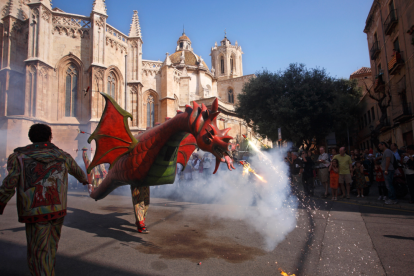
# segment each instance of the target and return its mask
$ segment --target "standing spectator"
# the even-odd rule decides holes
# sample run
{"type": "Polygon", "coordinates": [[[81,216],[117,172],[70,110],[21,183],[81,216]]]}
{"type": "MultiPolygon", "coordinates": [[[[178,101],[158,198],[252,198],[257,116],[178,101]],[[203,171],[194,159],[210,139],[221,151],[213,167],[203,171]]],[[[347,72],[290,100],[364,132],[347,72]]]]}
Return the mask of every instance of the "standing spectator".
{"type": "Polygon", "coordinates": [[[311,157],[311,152],[309,151],[303,151],[302,154],[302,158],[304,170],[303,173],[302,182],[303,180],[304,191],[306,196],[313,195],[313,166],[314,164],[311,157]]]}
{"type": "Polygon", "coordinates": [[[322,184],[325,189],[325,192],[323,196],[325,198],[329,195],[328,190],[329,173],[328,168],[330,163],[330,159],[328,155],[325,151],[325,147],[321,146],[319,150],[320,154],[318,158],[318,176],[322,184]]]}
{"type": "Polygon", "coordinates": [[[394,155],[395,159],[397,162],[401,162],[401,158],[403,154],[404,153],[400,150],[398,148],[396,143],[392,143],[390,148],[394,155]]]}
{"type": "Polygon", "coordinates": [[[184,179],[187,180],[192,180],[192,160],[190,160],[192,159],[188,160],[186,167],[184,169],[184,179]]]}
{"type": "Polygon", "coordinates": [[[212,163],[210,158],[209,157],[209,153],[205,153],[204,155],[203,162],[203,172],[206,179],[208,179],[210,178],[212,173],[211,170],[211,163],[212,163]]]}
{"type": "Polygon", "coordinates": [[[292,163],[290,167],[291,179],[291,180],[293,188],[295,191],[299,191],[302,187],[302,175],[301,175],[303,172],[303,163],[301,159],[299,157],[298,159],[298,154],[297,152],[293,152],[291,153],[292,163]]]}
{"type": "Polygon", "coordinates": [[[352,181],[351,175],[352,167],[352,161],[349,155],[345,154],[345,147],[341,147],[339,150],[340,154],[334,156],[334,159],[338,160],[339,166],[339,184],[341,185],[341,189],[343,193],[342,197],[345,198],[345,192],[344,181],[346,184],[346,196],[348,200],[350,197],[350,185],[352,181]]]}
{"type": "Polygon", "coordinates": [[[30,140],[33,144],[15,149],[8,159],[7,166],[9,173],[0,188],[0,214],[2,214],[7,203],[17,191],[17,206],[19,222],[25,223],[27,246],[27,255],[29,268],[31,275],[55,275],[55,260],[63,224],[67,211],[67,196],[68,174],[73,174],[83,185],[88,185],[88,180],[85,174],[70,155],[52,144],[52,129],[46,124],[33,124],[30,128],[28,135],[30,140]]]}
{"type": "Polygon", "coordinates": [[[385,183],[388,190],[388,200],[385,201],[385,204],[397,204],[396,196],[394,187],[393,186],[394,168],[393,163],[395,158],[393,152],[388,148],[388,144],[384,142],[380,142],[380,143],[378,147],[383,153],[383,155],[381,163],[381,169],[382,169],[384,173],[385,183]]]}
{"type": "Polygon", "coordinates": [[[378,200],[384,200],[384,202],[387,198],[388,191],[387,190],[385,183],[384,175],[382,170],[381,167],[381,163],[380,161],[376,161],[375,167],[375,171],[376,181],[378,186],[379,196],[378,200]]]}
{"type": "Polygon", "coordinates": [[[332,161],[335,155],[336,157],[337,153],[337,152],[336,148],[332,148],[331,151],[330,160],[328,161],[332,161]]]}
{"type": "Polygon", "coordinates": [[[363,156],[361,156],[361,158],[362,160],[360,161],[368,159],[369,151],[369,149],[365,149],[364,152],[363,156]]]}
{"type": "Polygon", "coordinates": [[[0,167],[0,178],[2,182],[4,178],[5,178],[6,174],[7,163],[4,158],[2,160],[1,158],[0,167]]]}
{"type": "Polygon", "coordinates": [[[403,154],[405,155],[404,159],[405,167],[404,173],[405,172],[407,184],[409,189],[410,195],[410,201],[409,203],[413,204],[414,202],[414,145],[411,145],[407,147],[407,153],[403,154]]]}
{"type": "Polygon", "coordinates": [[[365,185],[366,180],[365,182],[364,168],[362,165],[361,161],[356,161],[355,163],[355,167],[354,171],[356,189],[358,194],[357,197],[364,197],[363,193],[363,189],[365,185]]]}
{"type": "Polygon", "coordinates": [[[352,158],[353,162],[358,161],[362,160],[361,159],[361,156],[358,149],[354,149],[354,157],[352,158]]]}
{"type": "Polygon", "coordinates": [[[339,183],[339,165],[338,160],[334,159],[333,161],[332,159],[330,166],[329,165],[330,177],[330,185],[332,192],[332,200],[337,200],[337,194],[339,183]]]}
{"type": "Polygon", "coordinates": [[[193,157],[192,165],[193,169],[192,173],[192,177],[194,180],[198,180],[199,178],[199,174],[200,160],[198,154],[195,154],[194,152],[193,157]]]}

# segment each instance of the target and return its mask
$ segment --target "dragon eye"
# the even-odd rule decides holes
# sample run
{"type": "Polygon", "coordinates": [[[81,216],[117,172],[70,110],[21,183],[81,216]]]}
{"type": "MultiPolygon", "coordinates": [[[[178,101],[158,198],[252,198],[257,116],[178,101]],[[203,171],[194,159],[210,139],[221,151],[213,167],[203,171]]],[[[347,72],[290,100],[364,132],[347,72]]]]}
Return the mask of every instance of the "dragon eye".
{"type": "Polygon", "coordinates": [[[211,144],[211,139],[206,136],[204,136],[203,139],[205,144],[211,144]]]}

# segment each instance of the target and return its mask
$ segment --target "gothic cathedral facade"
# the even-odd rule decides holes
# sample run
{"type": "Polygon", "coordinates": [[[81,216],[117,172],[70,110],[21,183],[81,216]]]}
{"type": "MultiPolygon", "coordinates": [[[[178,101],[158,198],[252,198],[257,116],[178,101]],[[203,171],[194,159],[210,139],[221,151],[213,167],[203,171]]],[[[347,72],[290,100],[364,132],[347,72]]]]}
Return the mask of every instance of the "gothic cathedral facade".
{"type": "Polygon", "coordinates": [[[234,142],[240,142],[243,134],[251,135],[251,128],[240,118],[235,115],[234,106],[243,86],[253,75],[243,75],[242,50],[237,42],[233,45],[227,37],[211,48],[211,70],[201,57],[193,52],[192,43],[185,33],[178,39],[174,54],[167,53],[163,61],[144,60],[142,49],[143,40],[137,11],[134,11],[129,34],[124,34],[109,24],[104,0],[94,0],[90,17],[67,13],[57,8],[52,9],[50,0],[0,0],[1,15],[0,30],[1,37],[0,100],[0,130],[3,135],[0,150],[2,158],[11,153],[15,147],[22,146],[30,143],[27,136],[28,128],[35,122],[47,123],[52,127],[54,142],[65,151],[74,155],[77,150],[86,145],[87,136],[79,133],[78,129],[92,133],[99,121],[104,108],[104,101],[99,92],[110,94],[121,106],[133,115],[133,120],[129,122],[132,133],[136,134],[156,124],[164,122],[166,118],[175,116],[177,110],[184,110],[185,106],[193,101],[210,105],[216,96],[219,100],[220,116],[218,120],[220,128],[231,127],[230,135],[235,138],[234,142]]]}

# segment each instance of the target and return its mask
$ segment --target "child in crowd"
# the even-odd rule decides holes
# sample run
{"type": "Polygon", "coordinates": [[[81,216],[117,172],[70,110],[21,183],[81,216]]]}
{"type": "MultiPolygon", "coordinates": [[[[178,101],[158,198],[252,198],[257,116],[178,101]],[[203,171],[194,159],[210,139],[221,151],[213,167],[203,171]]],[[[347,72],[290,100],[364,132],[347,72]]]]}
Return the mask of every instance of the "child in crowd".
{"type": "Polygon", "coordinates": [[[378,185],[379,195],[378,201],[379,200],[386,200],[388,192],[388,191],[385,184],[385,180],[383,172],[381,168],[381,163],[380,161],[376,161],[375,166],[375,174],[376,178],[375,178],[378,185]]]}
{"type": "Polygon", "coordinates": [[[355,162],[355,167],[354,171],[355,181],[356,186],[358,195],[356,196],[359,197],[364,197],[363,193],[363,189],[365,185],[366,179],[365,181],[364,168],[360,160],[359,160],[355,162]]]}
{"type": "Polygon", "coordinates": [[[329,165],[330,177],[330,185],[332,192],[332,200],[337,200],[337,192],[339,184],[339,164],[337,159],[333,159],[335,160],[332,160],[330,166],[329,165]]]}

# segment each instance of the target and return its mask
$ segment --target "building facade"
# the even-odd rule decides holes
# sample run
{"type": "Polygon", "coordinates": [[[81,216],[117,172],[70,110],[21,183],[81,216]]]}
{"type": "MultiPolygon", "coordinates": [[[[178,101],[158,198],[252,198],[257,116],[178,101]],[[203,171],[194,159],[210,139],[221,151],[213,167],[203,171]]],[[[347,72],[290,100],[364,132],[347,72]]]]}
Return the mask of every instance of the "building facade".
{"type": "Polygon", "coordinates": [[[381,115],[376,101],[369,97],[369,94],[366,88],[372,88],[373,80],[371,68],[363,67],[349,75],[351,80],[356,80],[359,88],[361,89],[361,93],[362,95],[359,103],[358,104],[360,108],[361,112],[353,137],[354,147],[361,149],[366,149],[375,148],[371,141],[371,130],[373,126],[379,123],[378,121],[381,115]]]}
{"type": "MultiPolygon", "coordinates": [[[[386,118],[383,122],[380,135],[379,140],[397,143],[398,147],[405,145],[413,144],[413,126],[414,122],[412,114],[412,106],[414,99],[414,0],[374,0],[367,18],[364,31],[367,35],[368,46],[371,63],[371,74],[373,83],[370,89],[377,98],[386,95],[386,100],[381,104],[386,104],[389,100],[389,105],[386,111],[386,118]]],[[[378,119],[382,112],[377,113],[378,109],[378,102],[372,101],[365,94],[364,99],[367,99],[367,108],[360,121],[360,129],[363,133],[361,142],[366,144],[365,138],[369,128],[376,127],[379,123],[378,119]],[[371,113],[371,121],[370,123],[368,109],[372,110],[374,107],[374,113],[371,113]]]]}
{"type": "Polygon", "coordinates": [[[0,155],[5,156],[11,153],[14,148],[30,143],[27,137],[28,128],[35,122],[43,122],[52,126],[54,142],[68,152],[72,153],[84,146],[88,137],[79,133],[78,129],[92,133],[98,124],[104,108],[104,99],[98,92],[108,93],[125,109],[133,115],[130,127],[133,134],[165,121],[165,118],[175,116],[177,110],[184,110],[185,106],[193,101],[210,105],[216,96],[219,100],[219,108],[222,112],[218,118],[219,128],[232,127],[230,135],[240,140],[242,134],[251,135],[251,128],[241,119],[234,115],[234,106],[243,86],[253,75],[243,75],[242,57],[243,51],[236,41],[234,46],[227,37],[211,48],[211,70],[201,57],[193,52],[191,40],[184,32],[171,47],[174,52],[166,54],[162,61],[145,60],[142,52],[143,39],[137,11],[133,13],[129,35],[124,34],[109,24],[104,0],[91,0],[92,10],[89,16],[66,13],[58,8],[52,8],[50,0],[0,0],[1,16],[0,29],[2,49],[1,53],[0,84],[0,128],[4,138],[1,142],[0,155]]]}

